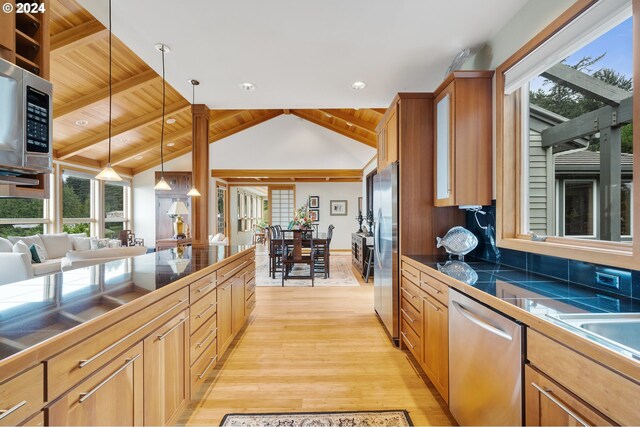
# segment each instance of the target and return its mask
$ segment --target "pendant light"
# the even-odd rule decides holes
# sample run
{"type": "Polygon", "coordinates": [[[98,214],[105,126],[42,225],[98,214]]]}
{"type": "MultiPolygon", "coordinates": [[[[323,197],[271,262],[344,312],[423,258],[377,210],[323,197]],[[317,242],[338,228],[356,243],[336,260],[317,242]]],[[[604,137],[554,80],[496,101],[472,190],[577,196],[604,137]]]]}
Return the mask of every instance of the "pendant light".
{"type": "Polygon", "coordinates": [[[162,53],[162,112],[161,135],[160,145],[161,163],[161,177],[157,184],[155,185],[154,190],[163,191],[167,191],[172,190],[170,186],[166,181],[164,177],[164,159],[163,155],[164,145],[164,135],[165,113],[165,88],[166,84],[165,77],[165,53],[170,51],[169,47],[163,44],[156,44],[154,47],[162,53]]]}
{"type": "MultiPolygon", "coordinates": [[[[188,81],[192,86],[192,105],[195,105],[195,87],[200,84],[198,80],[192,79],[188,81]]],[[[197,189],[194,184],[192,178],[192,186],[188,193],[187,192],[187,196],[193,197],[197,197],[201,196],[200,192],[197,189]]],[[[193,137],[192,140],[192,160],[194,155],[193,146],[193,137]]]]}
{"type": "Polygon", "coordinates": [[[118,174],[111,166],[111,150],[112,128],[112,21],[111,0],[108,1],[109,8],[109,112],[108,135],[108,160],[107,165],[96,177],[96,179],[106,181],[122,181],[122,178],[118,174]]]}

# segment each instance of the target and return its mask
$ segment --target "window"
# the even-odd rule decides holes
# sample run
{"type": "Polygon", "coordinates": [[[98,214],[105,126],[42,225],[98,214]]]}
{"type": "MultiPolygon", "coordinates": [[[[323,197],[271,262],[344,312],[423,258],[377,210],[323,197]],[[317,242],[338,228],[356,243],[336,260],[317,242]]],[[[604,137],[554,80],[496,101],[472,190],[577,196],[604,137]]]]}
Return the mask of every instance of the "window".
{"type": "MultiPolygon", "coordinates": [[[[631,0],[578,2],[497,69],[496,77],[498,170],[497,199],[499,217],[498,244],[503,247],[625,267],[633,265],[633,255],[640,247],[634,240],[633,211],[634,148],[633,123],[639,112],[632,109],[634,92],[633,78],[639,47],[633,40],[633,22],[640,10],[632,10],[631,0]],[[529,232],[548,237],[545,244],[530,241],[529,232]]],[[[633,6],[638,9],[640,3],[634,1],[633,6]]]]}
{"type": "Polygon", "coordinates": [[[271,203],[271,212],[270,216],[271,220],[271,225],[279,225],[284,228],[288,228],[290,223],[293,219],[295,207],[295,190],[293,186],[271,186],[269,189],[269,199],[271,203]]]}
{"type": "Polygon", "coordinates": [[[45,216],[45,201],[40,199],[1,198],[0,199],[0,237],[17,236],[26,236],[43,233],[46,221],[45,216]]]}
{"type": "Polygon", "coordinates": [[[105,238],[117,239],[120,231],[130,229],[127,205],[128,198],[130,190],[128,186],[120,183],[114,183],[104,182],[104,212],[105,216],[104,221],[104,232],[103,234],[105,238]]]}
{"type": "Polygon", "coordinates": [[[63,231],[69,233],[86,233],[87,236],[97,234],[92,232],[92,226],[95,222],[94,210],[92,205],[92,201],[96,192],[96,185],[94,180],[83,174],[76,174],[73,172],[64,171],[62,177],[62,205],[63,231]]]}

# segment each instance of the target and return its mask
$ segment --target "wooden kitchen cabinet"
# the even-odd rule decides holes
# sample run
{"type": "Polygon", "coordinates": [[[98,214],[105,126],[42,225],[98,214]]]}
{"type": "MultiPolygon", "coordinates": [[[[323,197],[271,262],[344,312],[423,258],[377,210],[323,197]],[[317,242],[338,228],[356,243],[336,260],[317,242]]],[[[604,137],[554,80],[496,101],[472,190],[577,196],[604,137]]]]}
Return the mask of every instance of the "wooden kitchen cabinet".
{"type": "Polygon", "coordinates": [[[383,120],[383,125],[378,134],[378,170],[381,170],[385,168],[390,164],[398,161],[398,146],[399,142],[398,135],[398,107],[397,104],[392,107],[390,111],[383,120]]]}
{"type": "Polygon", "coordinates": [[[455,71],[447,77],[435,93],[434,124],[435,143],[434,172],[435,206],[486,205],[490,204],[493,196],[492,176],[492,71],[455,71]]]}
{"type": "Polygon", "coordinates": [[[48,424],[54,426],[75,426],[98,425],[127,426],[142,426],[144,421],[144,376],[143,369],[144,352],[143,343],[140,342],[122,354],[118,356],[80,384],[73,388],[48,408],[48,424]]]}
{"type": "Polygon", "coordinates": [[[233,280],[229,280],[223,285],[218,287],[217,292],[218,305],[217,308],[217,325],[218,329],[217,333],[218,341],[218,353],[223,354],[230,344],[233,337],[233,327],[232,294],[233,280]]]}
{"type": "Polygon", "coordinates": [[[428,294],[422,298],[423,310],[423,341],[423,367],[427,375],[446,402],[448,402],[448,377],[449,373],[448,352],[448,308],[428,294]]]}
{"type": "Polygon", "coordinates": [[[43,366],[40,364],[0,384],[0,422],[0,426],[18,425],[35,413],[39,411],[43,404],[44,400],[44,373],[43,366]]]}
{"type": "Polygon", "coordinates": [[[164,324],[144,340],[144,425],[149,426],[170,425],[182,411],[190,399],[189,388],[189,311],[185,310],[164,324]]]}
{"type": "Polygon", "coordinates": [[[233,279],[232,290],[232,332],[235,336],[240,330],[244,324],[245,318],[245,287],[244,276],[233,279]]]}
{"type": "Polygon", "coordinates": [[[526,426],[607,426],[614,425],[614,423],[583,402],[574,395],[527,364],[525,368],[525,392],[526,426]]]}

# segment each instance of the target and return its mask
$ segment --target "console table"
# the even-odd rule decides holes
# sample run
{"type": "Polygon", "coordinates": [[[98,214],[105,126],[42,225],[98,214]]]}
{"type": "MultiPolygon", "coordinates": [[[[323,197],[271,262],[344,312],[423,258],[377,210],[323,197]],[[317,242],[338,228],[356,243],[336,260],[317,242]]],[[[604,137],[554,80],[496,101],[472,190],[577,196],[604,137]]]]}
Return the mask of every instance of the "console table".
{"type": "Polygon", "coordinates": [[[190,246],[192,245],[192,238],[175,239],[171,238],[169,239],[160,239],[156,241],[156,251],[166,250],[167,249],[190,246]]]}
{"type": "Polygon", "coordinates": [[[373,236],[369,236],[365,233],[352,233],[352,264],[360,274],[364,277],[366,272],[366,268],[365,264],[368,256],[369,251],[368,244],[371,245],[373,244],[373,236]]]}

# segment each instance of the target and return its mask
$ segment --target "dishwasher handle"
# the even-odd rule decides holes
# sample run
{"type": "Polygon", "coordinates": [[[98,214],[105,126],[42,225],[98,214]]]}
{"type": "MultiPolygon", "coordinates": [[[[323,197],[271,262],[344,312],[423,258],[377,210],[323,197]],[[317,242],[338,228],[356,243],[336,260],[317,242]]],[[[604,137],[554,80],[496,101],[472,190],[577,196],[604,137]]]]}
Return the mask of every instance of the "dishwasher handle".
{"type": "Polygon", "coordinates": [[[470,321],[490,332],[507,340],[512,341],[514,338],[504,331],[488,323],[470,310],[459,303],[455,301],[452,301],[453,304],[458,311],[466,318],[470,321]]]}

